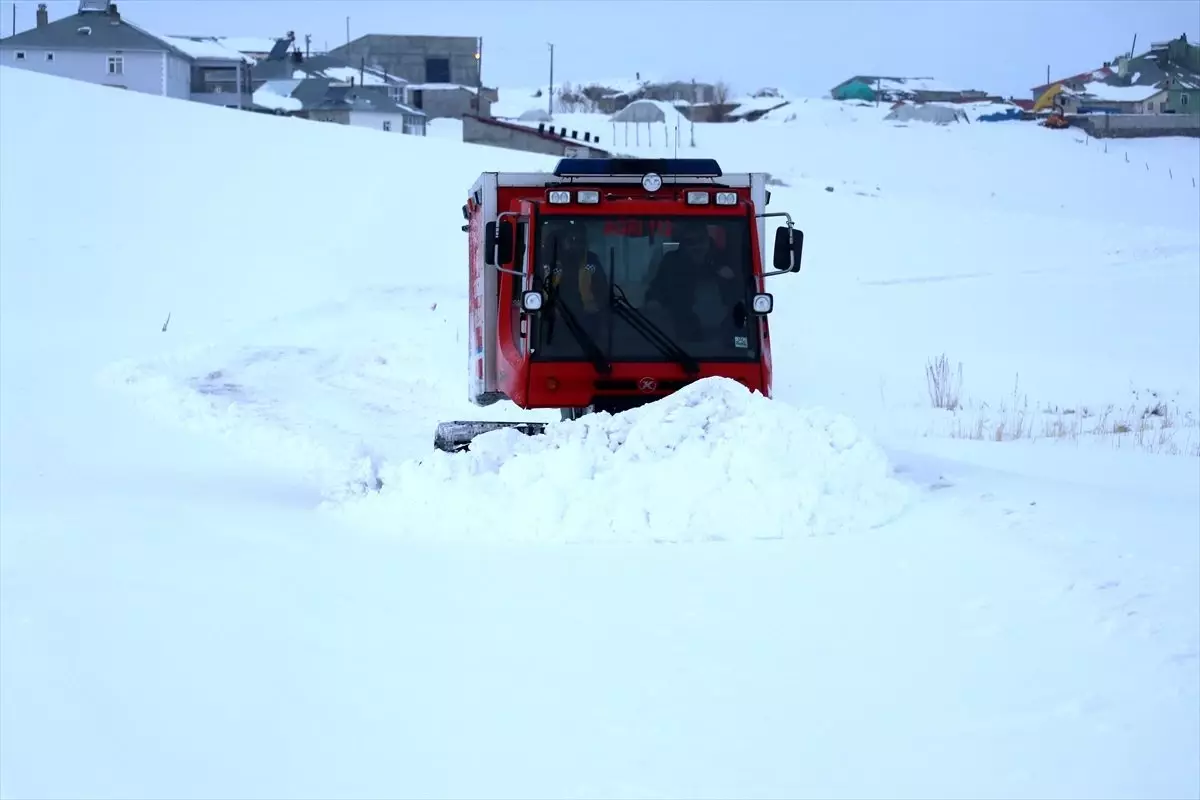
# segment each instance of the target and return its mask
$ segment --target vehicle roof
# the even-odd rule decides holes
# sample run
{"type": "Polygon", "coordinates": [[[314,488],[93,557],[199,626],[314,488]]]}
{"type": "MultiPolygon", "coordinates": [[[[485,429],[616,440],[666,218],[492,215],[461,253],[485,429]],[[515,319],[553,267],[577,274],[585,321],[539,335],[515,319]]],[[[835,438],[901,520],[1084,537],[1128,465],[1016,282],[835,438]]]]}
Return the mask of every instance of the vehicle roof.
{"type": "MultiPolygon", "coordinates": [[[[640,176],[557,176],[551,172],[496,172],[498,186],[507,187],[540,187],[554,185],[629,185],[640,186],[640,176]]],[[[721,177],[671,176],[662,176],[663,185],[704,185],[733,188],[750,188],[754,175],[763,173],[725,173],[721,177]]]]}

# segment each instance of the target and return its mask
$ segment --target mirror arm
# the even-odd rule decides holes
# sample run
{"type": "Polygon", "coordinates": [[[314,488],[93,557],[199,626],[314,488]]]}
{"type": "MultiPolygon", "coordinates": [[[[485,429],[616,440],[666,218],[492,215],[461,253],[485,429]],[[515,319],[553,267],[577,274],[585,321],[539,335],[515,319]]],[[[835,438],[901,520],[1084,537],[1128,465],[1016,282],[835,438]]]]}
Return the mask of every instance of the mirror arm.
{"type": "MultiPolygon", "coordinates": [[[[491,266],[499,272],[505,273],[523,278],[525,274],[522,270],[514,270],[505,268],[498,263],[491,266]]],[[[515,220],[519,220],[521,216],[518,212],[505,211],[497,215],[496,222],[498,228],[504,217],[511,216],[515,220]]]]}
{"type": "Polygon", "coordinates": [[[788,227],[790,228],[794,227],[794,222],[789,212],[783,211],[778,212],[766,212],[754,215],[758,218],[777,217],[781,216],[786,217],[788,227]]]}

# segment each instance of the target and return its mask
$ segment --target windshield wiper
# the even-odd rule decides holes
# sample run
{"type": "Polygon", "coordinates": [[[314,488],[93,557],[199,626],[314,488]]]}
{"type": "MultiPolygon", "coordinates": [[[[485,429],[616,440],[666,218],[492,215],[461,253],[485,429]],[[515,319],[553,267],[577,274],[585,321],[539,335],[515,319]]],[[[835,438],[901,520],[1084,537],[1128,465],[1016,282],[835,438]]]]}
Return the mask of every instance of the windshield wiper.
{"type": "Polygon", "coordinates": [[[611,304],[614,309],[628,325],[657,347],[666,356],[680,365],[689,376],[695,376],[700,370],[698,362],[684,350],[639,310],[629,303],[623,290],[613,282],[612,287],[612,295],[611,304]]]}
{"type": "MultiPolygon", "coordinates": [[[[573,313],[560,299],[556,290],[552,293],[552,306],[556,311],[561,312],[568,329],[583,349],[597,371],[602,374],[611,374],[612,366],[603,350],[587,332],[573,313]]],[[[545,339],[548,345],[552,332],[552,328],[545,339]]]]}

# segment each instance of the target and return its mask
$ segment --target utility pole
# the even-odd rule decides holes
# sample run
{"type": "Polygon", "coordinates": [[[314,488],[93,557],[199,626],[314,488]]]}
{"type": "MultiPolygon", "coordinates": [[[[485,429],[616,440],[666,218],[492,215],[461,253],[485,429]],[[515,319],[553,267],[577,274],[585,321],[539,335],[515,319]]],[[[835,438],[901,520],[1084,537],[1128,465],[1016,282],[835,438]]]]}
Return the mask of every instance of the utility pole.
{"type": "Polygon", "coordinates": [[[476,115],[481,117],[482,105],[482,90],[483,86],[481,69],[482,65],[482,37],[477,37],[477,45],[475,54],[477,78],[476,92],[473,104],[476,115]]]}
{"type": "Polygon", "coordinates": [[[550,58],[550,65],[548,99],[548,113],[553,116],[554,75],[554,43],[547,43],[549,48],[550,58]]]}
{"type": "Polygon", "coordinates": [[[350,16],[346,16],[346,44],[349,45],[351,40],[350,37],[350,16]]]}

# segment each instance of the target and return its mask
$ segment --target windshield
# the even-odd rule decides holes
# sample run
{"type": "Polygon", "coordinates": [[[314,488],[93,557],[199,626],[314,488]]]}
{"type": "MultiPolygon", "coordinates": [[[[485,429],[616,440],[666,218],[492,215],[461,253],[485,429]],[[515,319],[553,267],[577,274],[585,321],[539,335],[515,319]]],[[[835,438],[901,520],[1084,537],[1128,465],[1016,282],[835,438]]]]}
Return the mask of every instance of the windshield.
{"type": "Polygon", "coordinates": [[[758,359],[756,318],[748,312],[755,289],[751,266],[750,221],[743,217],[553,217],[541,219],[533,246],[535,284],[546,291],[550,300],[540,315],[534,336],[533,360],[591,360],[586,339],[591,339],[609,361],[747,361],[758,359]],[[588,336],[573,336],[573,316],[588,336]],[[668,337],[666,345],[654,329],[668,337]]]}

